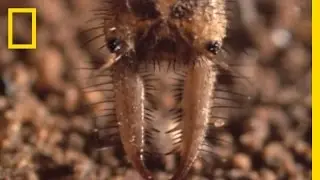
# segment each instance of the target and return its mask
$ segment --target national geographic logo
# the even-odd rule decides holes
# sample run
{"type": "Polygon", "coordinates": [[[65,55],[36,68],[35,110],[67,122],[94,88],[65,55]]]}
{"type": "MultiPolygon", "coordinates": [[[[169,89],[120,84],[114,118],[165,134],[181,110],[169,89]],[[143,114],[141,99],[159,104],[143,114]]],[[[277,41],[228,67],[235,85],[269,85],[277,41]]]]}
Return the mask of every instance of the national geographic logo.
{"type": "Polygon", "coordinates": [[[36,23],[36,8],[9,8],[8,11],[8,49],[36,49],[37,45],[36,43],[37,39],[36,34],[37,36],[36,23]],[[14,44],[13,41],[13,35],[14,37],[13,28],[13,16],[16,14],[31,14],[32,19],[31,30],[32,34],[31,40],[32,40],[30,44],[14,44]]]}

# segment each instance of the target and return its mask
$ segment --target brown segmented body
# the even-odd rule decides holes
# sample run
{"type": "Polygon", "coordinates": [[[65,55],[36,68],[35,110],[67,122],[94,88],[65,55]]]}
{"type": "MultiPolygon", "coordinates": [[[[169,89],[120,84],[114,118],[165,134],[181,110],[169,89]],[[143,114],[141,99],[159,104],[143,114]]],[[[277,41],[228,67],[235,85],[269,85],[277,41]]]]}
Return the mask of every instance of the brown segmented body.
{"type": "MultiPolygon", "coordinates": [[[[106,15],[103,17],[106,45],[114,57],[107,63],[111,70],[115,94],[114,101],[114,106],[121,142],[130,162],[144,179],[154,179],[150,170],[145,166],[146,152],[152,155],[161,153],[156,149],[161,142],[149,140],[151,138],[167,136],[163,139],[171,139],[176,152],[182,157],[171,180],[178,180],[185,179],[194,162],[198,158],[205,141],[212,114],[211,108],[214,103],[216,81],[219,71],[212,66],[220,66],[215,56],[226,35],[228,23],[228,16],[227,3],[234,2],[230,0],[147,0],[143,1],[133,0],[107,0],[104,5],[106,15]],[[146,107],[150,100],[148,82],[141,71],[143,65],[157,67],[175,72],[177,66],[183,69],[184,75],[179,77],[182,83],[177,91],[182,94],[181,98],[175,108],[182,110],[178,111],[178,119],[171,123],[169,119],[154,118],[152,113],[167,114],[168,110],[159,105],[160,101],[152,100],[156,110],[148,108],[150,112],[146,113],[146,107]],[[164,62],[172,65],[164,67],[164,62]],[[163,132],[169,132],[166,136],[163,132]]],[[[148,72],[151,76],[155,76],[154,69],[148,68],[148,72]]]]}

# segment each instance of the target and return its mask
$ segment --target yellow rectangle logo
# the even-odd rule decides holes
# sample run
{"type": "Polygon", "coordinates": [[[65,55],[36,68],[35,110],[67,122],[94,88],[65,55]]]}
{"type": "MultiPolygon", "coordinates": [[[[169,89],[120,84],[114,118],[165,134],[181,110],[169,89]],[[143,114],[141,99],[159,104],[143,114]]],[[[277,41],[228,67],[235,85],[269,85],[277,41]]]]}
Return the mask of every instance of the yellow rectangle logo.
{"type": "Polygon", "coordinates": [[[36,25],[36,8],[9,8],[8,11],[8,48],[11,49],[36,49],[37,44],[36,41],[36,25]],[[31,25],[32,39],[31,44],[13,44],[13,17],[14,13],[31,13],[32,19],[32,27],[31,25]]]}

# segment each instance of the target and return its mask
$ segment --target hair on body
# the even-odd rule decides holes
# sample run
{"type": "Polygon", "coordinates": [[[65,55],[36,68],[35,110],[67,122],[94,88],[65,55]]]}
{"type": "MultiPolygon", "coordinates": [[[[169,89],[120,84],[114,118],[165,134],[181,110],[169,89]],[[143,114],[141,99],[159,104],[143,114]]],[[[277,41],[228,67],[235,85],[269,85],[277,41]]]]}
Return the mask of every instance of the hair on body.
{"type": "Polygon", "coordinates": [[[227,118],[221,113],[238,106],[223,105],[227,102],[235,103],[231,96],[246,97],[245,95],[226,89],[224,84],[220,84],[219,77],[239,77],[223,59],[220,55],[224,40],[226,37],[235,0],[102,0],[98,9],[94,10],[97,19],[102,21],[101,25],[91,28],[103,30],[104,45],[108,50],[108,59],[94,70],[88,81],[88,86],[84,89],[85,93],[99,92],[112,94],[101,101],[91,104],[97,121],[104,120],[103,127],[97,127],[94,131],[101,147],[106,147],[121,144],[129,160],[133,166],[144,179],[156,179],[146,162],[150,160],[154,162],[156,158],[176,153],[180,159],[171,179],[176,180],[185,179],[196,160],[208,154],[214,157],[221,157],[216,147],[223,144],[218,135],[227,118]],[[163,98],[163,90],[173,102],[169,103],[163,98]]]}

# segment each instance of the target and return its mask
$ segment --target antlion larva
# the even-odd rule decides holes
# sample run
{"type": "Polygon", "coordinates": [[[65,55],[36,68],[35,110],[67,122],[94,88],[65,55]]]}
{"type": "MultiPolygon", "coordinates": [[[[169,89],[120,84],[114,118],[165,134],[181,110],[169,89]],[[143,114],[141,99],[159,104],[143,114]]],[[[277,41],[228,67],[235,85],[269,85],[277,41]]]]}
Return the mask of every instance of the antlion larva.
{"type": "Polygon", "coordinates": [[[147,159],[177,153],[181,159],[172,177],[172,180],[185,179],[195,160],[204,152],[214,153],[214,145],[207,141],[207,137],[212,138],[213,134],[208,133],[209,129],[218,127],[217,123],[226,118],[216,115],[214,109],[229,108],[218,103],[219,100],[232,100],[227,97],[217,96],[218,92],[236,94],[219,87],[218,77],[226,72],[232,72],[227,63],[217,57],[226,35],[232,8],[235,2],[231,0],[103,0],[100,8],[95,10],[98,19],[102,19],[102,24],[91,29],[103,29],[103,36],[110,55],[107,61],[92,77],[91,81],[108,72],[108,76],[111,80],[93,83],[91,92],[109,92],[114,95],[108,99],[94,105],[106,103],[113,104],[102,108],[104,115],[96,115],[99,120],[109,118],[106,128],[95,130],[98,134],[103,131],[107,131],[107,136],[101,139],[105,146],[121,143],[129,160],[142,177],[146,179],[155,179],[152,172],[145,163],[147,159]],[[176,100],[170,104],[162,99],[162,91],[167,91],[171,88],[171,92],[166,97],[176,100]]]}

